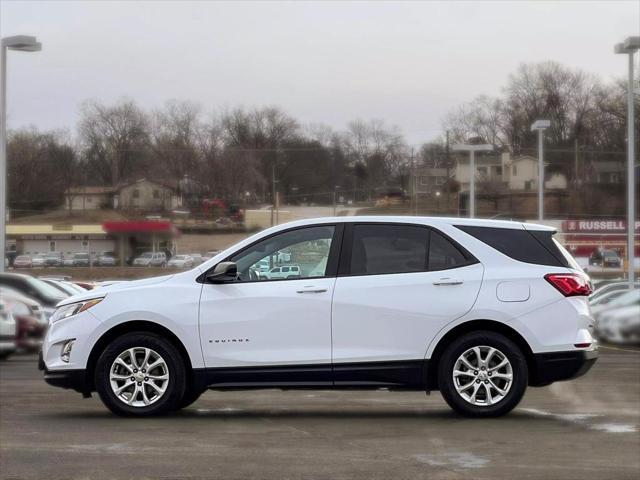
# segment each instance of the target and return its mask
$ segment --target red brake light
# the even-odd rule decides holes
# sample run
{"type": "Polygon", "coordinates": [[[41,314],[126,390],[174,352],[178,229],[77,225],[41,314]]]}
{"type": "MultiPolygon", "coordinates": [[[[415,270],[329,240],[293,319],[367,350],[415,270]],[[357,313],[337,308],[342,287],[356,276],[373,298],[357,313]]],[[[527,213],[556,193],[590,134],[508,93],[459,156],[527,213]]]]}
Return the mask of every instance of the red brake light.
{"type": "Polygon", "coordinates": [[[593,290],[589,281],[585,276],[578,274],[568,273],[566,274],[547,274],[544,278],[566,297],[573,296],[587,296],[591,294],[593,290]]]}

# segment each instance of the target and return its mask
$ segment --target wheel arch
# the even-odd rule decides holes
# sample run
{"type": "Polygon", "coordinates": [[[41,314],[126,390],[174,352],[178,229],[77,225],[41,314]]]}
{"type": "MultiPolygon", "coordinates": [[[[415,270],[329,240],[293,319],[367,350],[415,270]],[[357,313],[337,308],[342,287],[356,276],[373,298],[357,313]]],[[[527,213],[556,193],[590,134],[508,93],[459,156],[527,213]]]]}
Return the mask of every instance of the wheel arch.
{"type": "Polygon", "coordinates": [[[171,342],[177,348],[185,363],[185,368],[188,374],[188,378],[191,378],[193,370],[191,360],[187,350],[182,341],[170,330],[158,323],[146,320],[134,320],[124,322],[114,326],[105,332],[95,343],[88,358],[86,369],[87,386],[90,391],[95,390],[94,378],[96,365],[101,354],[108,345],[115,339],[125,334],[135,332],[141,332],[154,333],[171,342]]]}
{"type": "Polygon", "coordinates": [[[464,322],[450,329],[438,342],[435,347],[431,356],[426,363],[426,370],[425,375],[427,390],[438,390],[438,368],[440,359],[446,347],[450,344],[452,340],[464,334],[476,331],[490,331],[502,334],[516,344],[524,354],[530,374],[530,385],[536,376],[536,366],[535,357],[528,343],[520,333],[505,323],[498,321],[486,319],[478,319],[464,322]]]}

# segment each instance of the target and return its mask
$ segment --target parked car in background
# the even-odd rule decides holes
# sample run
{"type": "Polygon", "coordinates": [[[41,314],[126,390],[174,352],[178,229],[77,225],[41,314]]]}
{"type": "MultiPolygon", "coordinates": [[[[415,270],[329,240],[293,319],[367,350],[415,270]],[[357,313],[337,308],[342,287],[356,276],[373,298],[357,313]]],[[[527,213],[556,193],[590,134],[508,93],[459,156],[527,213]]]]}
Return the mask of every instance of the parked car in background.
{"type": "Polygon", "coordinates": [[[71,282],[56,279],[52,278],[40,278],[45,282],[63,292],[71,296],[77,294],[86,292],[87,290],[71,282]]]}
{"type": "Polygon", "coordinates": [[[48,317],[38,302],[21,294],[21,293],[11,289],[1,288],[0,295],[15,319],[16,325],[16,347],[21,350],[35,352],[39,350],[48,324],[48,317]]]}
{"type": "Polygon", "coordinates": [[[616,343],[637,343],[640,339],[637,334],[640,333],[640,289],[633,289],[625,292],[604,305],[597,305],[591,309],[594,317],[594,331],[596,336],[602,341],[616,343]]]}
{"type": "Polygon", "coordinates": [[[67,256],[63,257],[63,261],[62,266],[68,267],[72,267],[74,265],[73,260],[73,256],[71,255],[72,256],[67,256]]]}
{"type": "Polygon", "coordinates": [[[32,268],[33,267],[43,267],[45,266],[45,262],[46,256],[43,254],[36,254],[31,257],[32,268]]]}
{"type": "MultiPolygon", "coordinates": [[[[595,305],[599,298],[612,292],[618,291],[623,293],[629,290],[629,282],[625,280],[616,280],[614,281],[609,281],[598,283],[594,283],[595,290],[593,294],[589,296],[589,300],[591,305],[595,305]]],[[[640,282],[634,282],[633,288],[640,289],[640,282]]]]}
{"type": "Polygon", "coordinates": [[[63,265],[63,256],[62,252],[50,252],[45,254],[44,261],[44,266],[49,267],[55,267],[63,265]]]}
{"type": "Polygon", "coordinates": [[[165,252],[146,252],[133,260],[133,266],[159,266],[163,267],[167,265],[167,260],[165,252]]]}
{"type": "Polygon", "coordinates": [[[201,254],[197,253],[192,253],[188,255],[192,258],[193,264],[194,266],[199,265],[204,262],[204,258],[201,254]]]}
{"type": "Polygon", "coordinates": [[[589,259],[589,265],[605,267],[606,268],[622,268],[622,260],[620,256],[616,251],[608,249],[604,249],[602,250],[597,250],[592,253],[589,259]]]}
{"type": "Polygon", "coordinates": [[[95,283],[91,282],[81,281],[74,280],[74,281],[70,282],[76,285],[85,290],[91,290],[96,287],[95,283]]]}
{"type": "Polygon", "coordinates": [[[0,360],[4,360],[16,350],[16,337],[17,329],[15,319],[0,295],[0,360]]]}
{"type": "Polygon", "coordinates": [[[207,261],[217,255],[222,251],[220,250],[213,250],[205,252],[207,253],[203,257],[203,261],[207,261]]]}
{"type": "Polygon", "coordinates": [[[359,388],[426,391],[438,390],[453,409],[466,416],[489,417],[504,415],[517,406],[529,386],[541,386],[584,375],[598,358],[597,344],[589,331],[593,322],[587,299],[592,290],[589,278],[553,236],[556,231],[546,226],[500,221],[414,217],[353,217],[306,220],[280,225],[246,239],[228,250],[226,256],[185,272],[109,286],[62,302],[52,317],[39,364],[48,383],[76,390],[86,395],[96,390],[104,404],[118,415],[147,416],[177,410],[193,403],[208,388],[359,388]],[[289,279],[256,279],[254,265],[289,247],[296,252],[298,275],[289,279]],[[141,311],[149,321],[141,321],[141,311]]]}
{"type": "Polygon", "coordinates": [[[70,296],[41,280],[25,274],[13,273],[0,273],[0,287],[6,287],[17,291],[23,295],[36,301],[41,304],[47,316],[50,316],[58,303],[70,296]]]}
{"type": "Polygon", "coordinates": [[[26,255],[20,255],[15,258],[13,265],[14,268],[31,268],[32,266],[32,259],[30,256],[26,255]]]}
{"type": "Polygon", "coordinates": [[[192,257],[188,255],[175,255],[168,261],[167,266],[177,268],[193,268],[194,264],[192,257]]]}
{"type": "Polygon", "coordinates": [[[78,253],[74,253],[73,258],[72,265],[75,267],[89,267],[91,264],[91,258],[89,253],[83,252],[76,252],[78,253]]]}
{"type": "Polygon", "coordinates": [[[98,262],[97,262],[99,266],[115,266],[117,262],[116,261],[115,255],[111,252],[103,252],[98,258],[98,262]]]}
{"type": "Polygon", "coordinates": [[[269,270],[265,275],[265,277],[271,280],[276,279],[286,279],[293,278],[301,276],[301,270],[299,266],[295,265],[287,265],[275,267],[269,270]]]}

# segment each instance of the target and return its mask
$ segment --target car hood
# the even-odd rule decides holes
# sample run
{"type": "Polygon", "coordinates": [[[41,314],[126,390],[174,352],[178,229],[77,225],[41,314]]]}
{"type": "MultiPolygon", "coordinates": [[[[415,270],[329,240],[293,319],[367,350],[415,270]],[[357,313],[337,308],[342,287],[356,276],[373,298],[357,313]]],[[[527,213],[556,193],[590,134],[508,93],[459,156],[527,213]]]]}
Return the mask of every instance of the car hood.
{"type": "Polygon", "coordinates": [[[165,275],[163,276],[153,277],[144,279],[129,281],[124,281],[102,287],[98,287],[88,291],[65,299],[58,304],[58,308],[60,306],[104,296],[111,292],[119,291],[144,286],[158,284],[167,281],[175,275],[165,275]]]}

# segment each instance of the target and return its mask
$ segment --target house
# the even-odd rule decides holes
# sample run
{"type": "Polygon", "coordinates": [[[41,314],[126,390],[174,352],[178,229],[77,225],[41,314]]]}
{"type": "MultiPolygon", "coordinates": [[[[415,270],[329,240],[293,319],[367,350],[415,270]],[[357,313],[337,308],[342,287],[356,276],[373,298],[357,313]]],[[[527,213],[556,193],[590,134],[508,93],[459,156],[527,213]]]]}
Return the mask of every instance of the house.
{"type": "Polygon", "coordinates": [[[115,191],[114,187],[96,186],[82,186],[84,187],[70,188],[65,194],[65,208],[73,210],[90,210],[106,208],[111,208],[113,201],[113,195],[115,191]]]}
{"type": "Polygon", "coordinates": [[[601,184],[621,184],[626,177],[625,166],[624,162],[616,161],[598,161],[593,163],[593,171],[595,182],[601,184]]]}
{"type": "MultiPolygon", "coordinates": [[[[538,189],[538,171],[539,165],[538,158],[526,155],[522,155],[512,158],[509,153],[503,153],[501,157],[503,168],[503,181],[505,181],[509,189],[513,191],[529,191],[538,189]]],[[[558,172],[550,174],[545,172],[545,189],[567,189],[567,180],[565,175],[558,172]]]]}
{"type": "Polygon", "coordinates": [[[163,181],[149,180],[144,178],[136,181],[112,187],[96,186],[86,186],[69,189],[65,195],[65,207],[72,210],[87,210],[108,208],[150,211],[165,211],[180,207],[182,203],[181,196],[177,194],[178,187],[163,181]]]}
{"type": "MultiPolygon", "coordinates": [[[[487,180],[494,180],[503,181],[503,164],[498,157],[494,154],[487,155],[483,154],[476,154],[475,158],[476,172],[476,182],[487,180]]],[[[454,179],[460,184],[461,190],[465,191],[469,190],[469,186],[471,177],[470,172],[470,163],[469,154],[458,155],[454,171],[454,179]]]]}
{"type": "Polygon", "coordinates": [[[417,178],[416,192],[419,194],[431,194],[442,189],[448,180],[446,168],[424,168],[418,173],[417,178]]]}
{"type": "Polygon", "coordinates": [[[114,208],[140,210],[149,210],[153,211],[168,210],[181,206],[180,197],[175,194],[176,189],[164,183],[156,181],[148,180],[143,178],[134,182],[120,186],[114,199],[114,208]]]}
{"type": "MultiPolygon", "coordinates": [[[[506,152],[498,157],[494,155],[476,155],[476,182],[489,181],[502,182],[510,191],[527,191],[538,190],[538,158],[526,155],[520,155],[512,158],[510,153],[506,152]]],[[[470,164],[468,156],[463,157],[459,156],[455,167],[454,178],[460,183],[462,191],[468,191],[470,179],[470,164]]],[[[567,177],[561,173],[545,174],[545,189],[567,189],[567,177]]]]}

